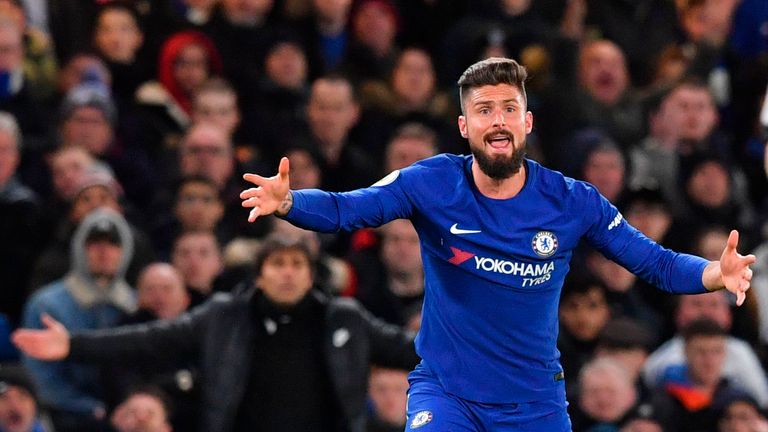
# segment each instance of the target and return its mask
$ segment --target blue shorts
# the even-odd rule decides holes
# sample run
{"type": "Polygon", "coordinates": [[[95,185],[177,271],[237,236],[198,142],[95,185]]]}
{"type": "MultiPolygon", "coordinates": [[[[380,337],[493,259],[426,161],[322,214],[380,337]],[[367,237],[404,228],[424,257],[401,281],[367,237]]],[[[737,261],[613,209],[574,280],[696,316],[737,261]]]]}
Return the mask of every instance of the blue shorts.
{"type": "Polygon", "coordinates": [[[438,379],[427,369],[420,365],[409,376],[410,387],[408,394],[406,432],[494,432],[498,431],[509,432],[571,432],[571,423],[567,411],[564,384],[561,396],[554,400],[547,400],[528,403],[515,403],[493,404],[468,401],[445,392],[438,379]]]}

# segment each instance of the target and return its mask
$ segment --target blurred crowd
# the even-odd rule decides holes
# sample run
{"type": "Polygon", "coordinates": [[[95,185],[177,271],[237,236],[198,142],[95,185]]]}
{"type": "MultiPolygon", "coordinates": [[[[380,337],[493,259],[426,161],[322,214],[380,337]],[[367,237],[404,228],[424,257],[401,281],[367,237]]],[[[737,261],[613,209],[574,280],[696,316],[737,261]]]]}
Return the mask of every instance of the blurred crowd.
{"type": "MultiPolygon", "coordinates": [[[[768,156],[768,1],[757,0],[0,0],[0,432],[195,431],[212,405],[210,359],[182,349],[175,358],[142,362],[40,362],[19,354],[9,339],[14,328],[45,328],[53,317],[71,332],[166,321],[170,327],[209,319],[217,292],[235,297],[265,290],[264,327],[270,336],[295,322],[272,313],[267,270],[262,246],[276,237],[300,243],[309,256],[312,291],[334,305],[351,296],[371,313],[359,312],[384,332],[418,330],[424,285],[418,236],[409,221],[399,219],[382,227],[332,235],[304,231],[272,216],[250,224],[238,198],[246,171],[272,176],[282,155],[291,158],[291,187],[344,191],[368,186],[388,173],[441,152],[469,152],[455,125],[459,109],[456,81],[467,65],[490,56],[514,57],[529,69],[528,106],[535,119],[527,156],[569,176],[591,182],[639,230],[664,246],[717,260],[731,228],[740,230],[742,251],[757,254],[752,287],[742,308],[725,292],[677,298],[659,291],[585,245],[575,256],[561,297],[559,341],[574,431],[674,431],[766,432],[768,400],[768,156]]],[[[322,408],[350,418],[316,430],[397,431],[404,429],[408,365],[379,354],[372,336],[371,364],[331,364],[331,377],[309,365],[310,388],[322,395],[322,408]],[[348,367],[361,382],[337,378],[348,367]],[[362,391],[347,392],[335,385],[338,381],[362,391]],[[361,407],[352,416],[345,407],[361,407]]],[[[302,369],[302,352],[291,363],[267,352],[243,367],[256,369],[237,404],[254,408],[245,419],[239,406],[228,430],[281,430],[273,417],[261,424],[256,412],[290,412],[260,393],[260,380],[274,385],[270,370],[302,369]]],[[[351,336],[335,331],[331,344],[341,348],[351,336]]],[[[295,402],[306,409],[314,400],[307,395],[295,402]]],[[[286,339],[315,337],[297,330],[286,339]]],[[[289,349],[274,340],[275,353],[289,349]]],[[[199,330],[200,345],[212,343],[199,330]]],[[[179,348],[170,342],[158,352],[179,348]]]]}

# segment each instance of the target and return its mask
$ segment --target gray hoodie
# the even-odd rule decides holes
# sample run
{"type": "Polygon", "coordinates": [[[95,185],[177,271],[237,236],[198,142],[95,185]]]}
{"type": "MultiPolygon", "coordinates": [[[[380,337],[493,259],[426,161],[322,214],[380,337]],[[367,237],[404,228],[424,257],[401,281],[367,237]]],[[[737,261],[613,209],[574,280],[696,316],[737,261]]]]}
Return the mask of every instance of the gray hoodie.
{"type": "Polygon", "coordinates": [[[71,242],[71,269],[64,279],[67,288],[77,302],[85,308],[97,303],[109,303],[129,314],[136,310],[136,301],[134,291],[125,280],[125,274],[133,254],[134,247],[133,238],[127,222],[118,212],[105,208],[101,208],[91,211],[77,228],[71,242]],[[89,271],[85,249],[86,239],[92,230],[108,228],[116,232],[123,252],[116,276],[106,288],[102,288],[97,285],[89,271]]]}

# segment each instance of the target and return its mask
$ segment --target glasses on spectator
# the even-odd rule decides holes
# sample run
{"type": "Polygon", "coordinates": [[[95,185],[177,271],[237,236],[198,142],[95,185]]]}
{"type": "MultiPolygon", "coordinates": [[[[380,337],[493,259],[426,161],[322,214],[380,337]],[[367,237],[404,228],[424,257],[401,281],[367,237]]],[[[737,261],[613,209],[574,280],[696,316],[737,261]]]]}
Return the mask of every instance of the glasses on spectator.
{"type": "Polygon", "coordinates": [[[185,146],[183,152],[188,155],[199,156],[205,154],[215,156],[224,156],[228,154],[227,148],[215,145],[201,145],[191,144],[193,145],[185,146]]]}
{"type": "Polygon", "coordinates": [[[194,194],[184,194],[179,196],[178,200],[180,204],[189,205],[197,203],[208,204],[214,203],[217,199],[214,195],[194,194]]]}

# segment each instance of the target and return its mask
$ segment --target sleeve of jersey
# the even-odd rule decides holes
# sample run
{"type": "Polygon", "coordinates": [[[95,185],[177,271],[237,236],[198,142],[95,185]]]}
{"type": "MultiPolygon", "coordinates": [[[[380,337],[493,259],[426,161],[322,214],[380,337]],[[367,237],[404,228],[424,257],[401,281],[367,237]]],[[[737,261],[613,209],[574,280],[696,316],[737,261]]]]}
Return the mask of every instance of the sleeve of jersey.
{"type": "Polygon", "coordinates": [[[620,264],[639,277],[665,291],[676,294],[695,294],[708,292],[702,283],[702,274],[709,261],[697,256],[675,252],[661,246],[643,234],[624,220],[623,217],[609,201],[595,191],[585,202],[589,203],[585,211],[593,222],[586,235],[590,243],[610,259],[620,264]]]}
{"type": "Polygon", "coordinates": [[[370,187],[353,191],[339,193],[327,192],[315,189],[292,191],[293,199],[293,205],[285,219],[297,226],[314,231],[330,233],[342,230],[347,231],[365,227],[376,227],[398,218],[409,218],[413,210],[412,204],[404,189],[407,182],[403,177],[407,177],[406,170],[402,170],[405,175],[398,171],[394,172],[370,187]],[[386,181],[390,176],[395,176],[391,181],[386,181]]]}

